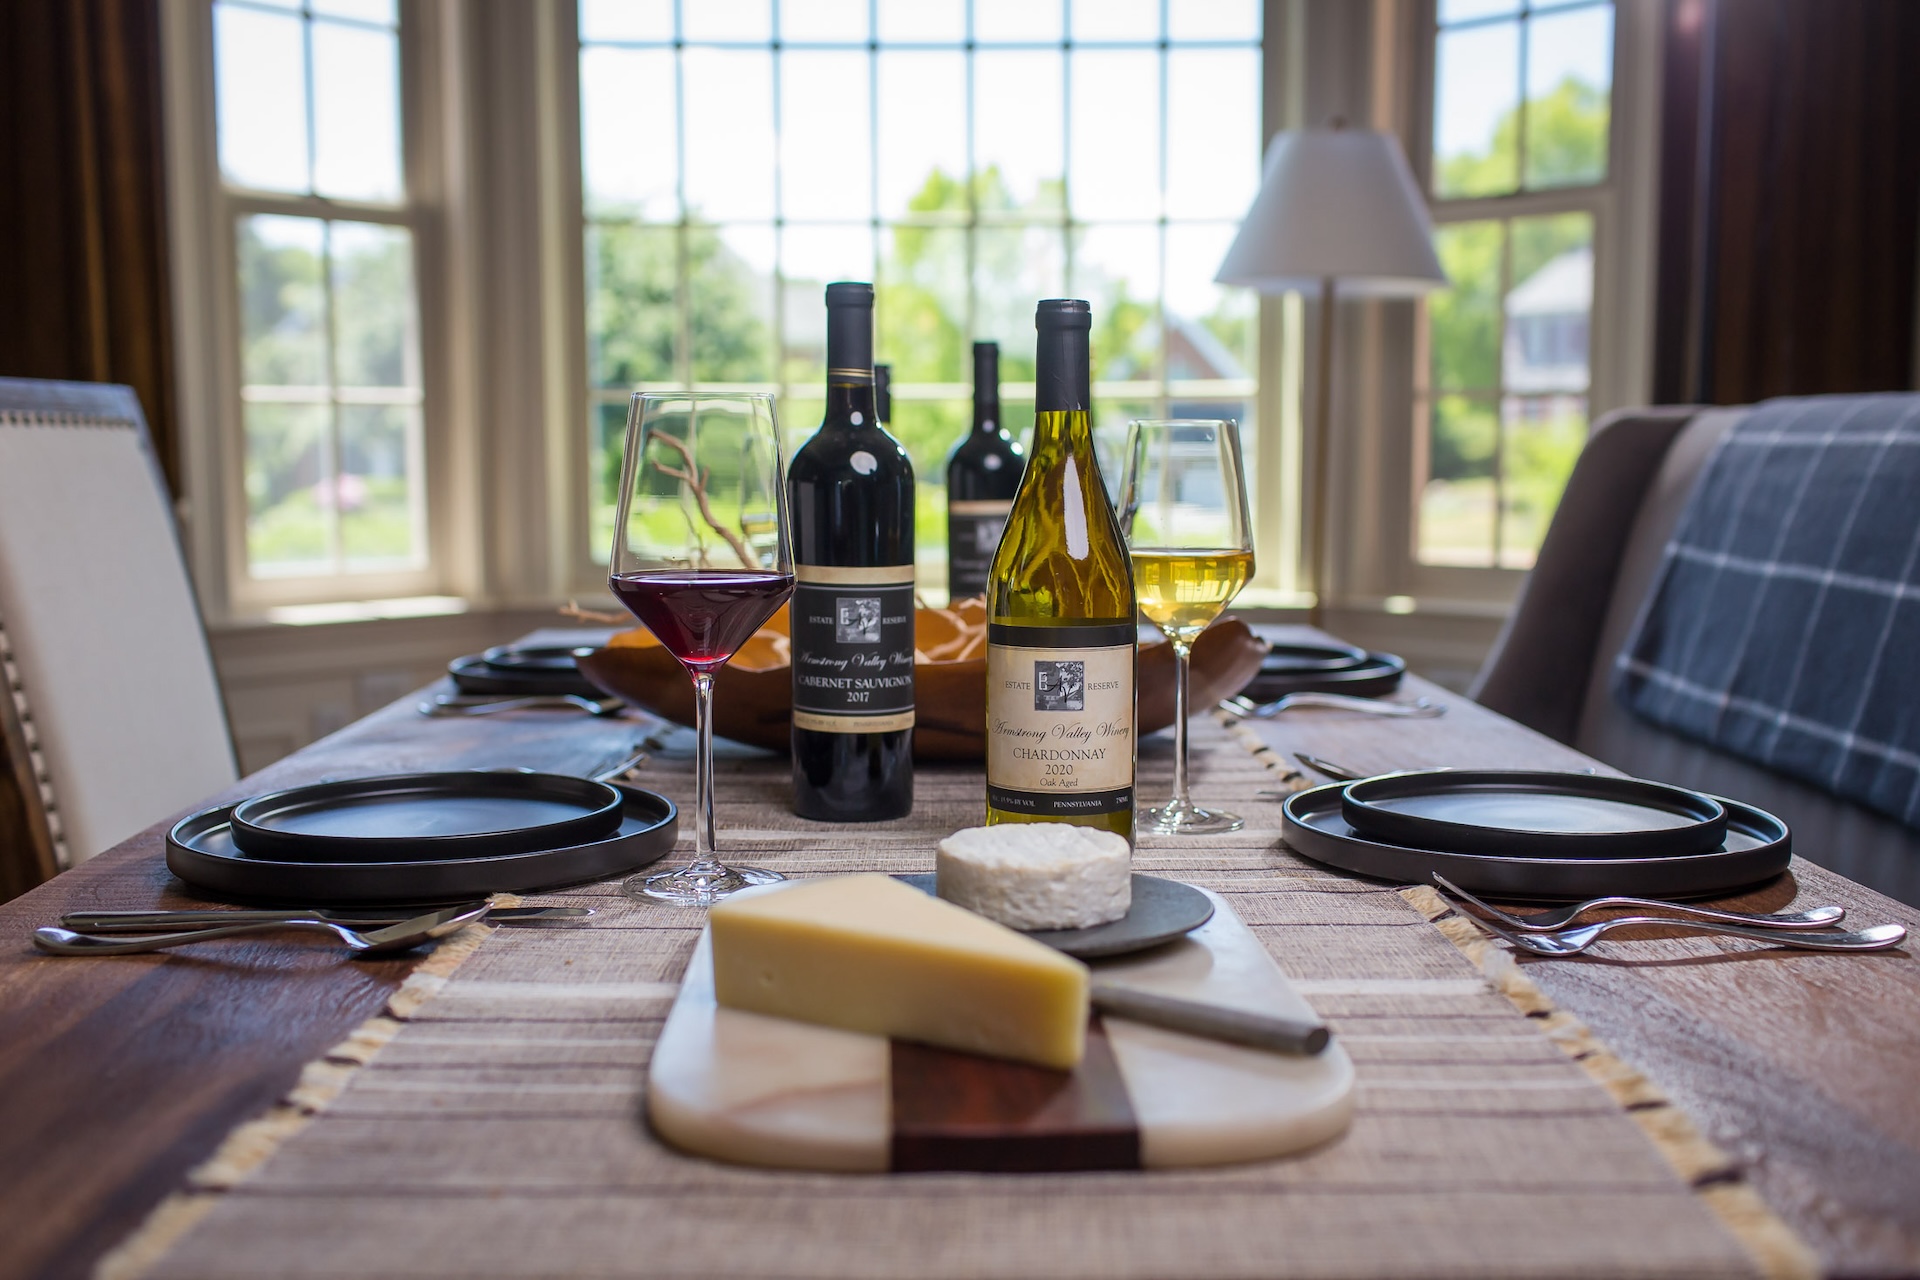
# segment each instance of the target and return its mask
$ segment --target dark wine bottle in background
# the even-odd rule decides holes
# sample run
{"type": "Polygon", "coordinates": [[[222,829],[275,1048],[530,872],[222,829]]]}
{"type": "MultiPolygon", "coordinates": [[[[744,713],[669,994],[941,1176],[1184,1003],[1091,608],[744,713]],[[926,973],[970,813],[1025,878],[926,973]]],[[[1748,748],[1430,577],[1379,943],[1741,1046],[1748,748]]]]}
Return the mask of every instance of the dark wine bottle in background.
{"type": "Polygon", "coordinates": [[[827,286],[827,404],[821,428],[795,455],[788,472],[796,587],[792,599],[792,770],[795,812],[803,818],[832,821],[873,821],[907,816],[912,806],[912,741],[914,718],[914,476],[909,456],[878,422],[872,355],[873,288],[868,284],[839,282],[827,286]]]}
{"type": "Polygon", "coordinates": [[[875,407],[878,420],[882,427],[890,431],[892,420],[890,387],[891,371],[890,366],[885,364],[875,364],[874,369],[874,385],[875,407]]]}
{"type": "Polygon", "coordinates": [[[992,342],[976,342],[973,347],[974,403],[972,430],[951,451],[946,471],[948,512],[948,584],[950,600],[985,594],[990,568],[1024,469],[1025,455],[1021,445],[1002,427],[999,398],[998,345],[992,342]]]}

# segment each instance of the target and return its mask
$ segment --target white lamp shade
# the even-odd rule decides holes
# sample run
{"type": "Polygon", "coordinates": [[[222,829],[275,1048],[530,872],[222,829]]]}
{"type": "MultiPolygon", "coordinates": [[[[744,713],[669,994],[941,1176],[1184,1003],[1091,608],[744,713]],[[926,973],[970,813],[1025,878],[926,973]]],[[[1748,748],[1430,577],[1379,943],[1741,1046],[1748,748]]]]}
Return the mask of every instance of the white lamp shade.
{"type": "Polygon", "coordinates": [[[1270,292],[1316,289],[1323,278],[1335,278],[1346,295],[1409,296],[1444,286],[1448,281],[1433,249],[1431,225],[1426,206],[1397,142],[1385,133],[1353,129],[1314,129],[1277,134],[1268,148],[1261,187],[1215,277],[1216,282],[1270,292]]]}

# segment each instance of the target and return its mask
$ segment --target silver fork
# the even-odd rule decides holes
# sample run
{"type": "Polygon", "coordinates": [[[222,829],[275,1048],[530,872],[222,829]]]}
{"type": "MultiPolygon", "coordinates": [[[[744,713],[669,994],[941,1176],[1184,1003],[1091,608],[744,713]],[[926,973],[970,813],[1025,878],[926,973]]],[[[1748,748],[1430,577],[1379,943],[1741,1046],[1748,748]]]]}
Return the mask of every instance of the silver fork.
{"type": "Polygon", "coordinates": [[[1523,917],[1504,912],[1454,884],[1437,872],[1431,878],[1445,894],[1465,902],[1512,929],[1529,933],[1553,933],[1570,925],[1579,917],[1598,908],[1619,906],[1655,909],[1691,920],[1705,920],[1756,927],[1792,930],[1825,928],[1843,919],[1846,909],[1838,906],[1822,906],[1795,913],[1765,914],[1744,913],[1669,901],[1617,895],[1601,897],[1523,917]]]}
{"type": "Polygon", "coordinates": [[[1900,945],[1907,937],[1907,929],[1897,924],[1878,925],[1856,932],[1811,932],[1758,928],[1707,921],[1682,921],[1669,917],[1622,917],[1556,933],[1530,934],[1510,930],[1481,917],[1467,916],[1479,928],[1512,944],[1515,948],[1547,957],[1568,957],[1585,951],[1609,931],[1634,926],[1662,926],[1683,929],[1689,933],[1733,936],[1787,948],[1842,952],[1859,952],[1885,950],[1900,945]]]}
{"type": "Polygon", "coordinates": [[[1385,702],[1348,695],[1307,691],[1287,694],[1263,705],[1240,695],[1219,702],[1220,709],[1242,718],[1268,719],[1294,707],[1315,707],[1347,710],[1384,717],[1415,718],[1430,718],[1444,715],[1446,706],[1423,696],[1410,703],[1385,702]]]}

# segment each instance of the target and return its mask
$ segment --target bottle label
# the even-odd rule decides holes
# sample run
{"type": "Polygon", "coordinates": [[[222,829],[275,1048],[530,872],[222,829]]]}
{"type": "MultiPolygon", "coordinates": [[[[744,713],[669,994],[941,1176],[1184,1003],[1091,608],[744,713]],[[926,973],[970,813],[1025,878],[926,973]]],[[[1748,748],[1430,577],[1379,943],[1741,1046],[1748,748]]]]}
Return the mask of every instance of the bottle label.
{"type": "Polygon", "coordinates": [[[949,590],[952,598],[959,599],[985,594],[993,558],[1000,542],[1012,504],[1011,499],[998,500],[966,500],[949,502],[948,511],[949,590]]]}
{"type": "Polygon", "coordinates": [[[1129,623],[1106,626],[1035,626],[990,624],[987,649],[987,793],[990,806],[1006,812],[1066,818],[1130,811],[1133,806],[1136,631],[1129,623]]]}
{"type": "Polygon", "coordinates": [[[793,724],[798,728],[827,733],[862,734],[910,729],[914,723],[914,568],[910,565],[874,567],[796,566],[796,584],[791,603],[791,656],[793,675],[793,724]]]}

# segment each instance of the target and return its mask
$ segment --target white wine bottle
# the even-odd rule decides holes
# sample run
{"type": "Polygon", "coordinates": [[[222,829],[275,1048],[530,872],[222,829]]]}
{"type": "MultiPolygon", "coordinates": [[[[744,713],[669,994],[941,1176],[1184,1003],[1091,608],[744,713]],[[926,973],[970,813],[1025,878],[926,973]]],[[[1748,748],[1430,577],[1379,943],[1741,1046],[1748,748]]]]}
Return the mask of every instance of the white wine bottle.
{"type": "Polygon", "coordinates": [[[987,601],[987,822],[1067,822],[1110,830],[1131,839],[1134,828],[1136,600],[1127,546],[1107,494],[1094,447],[1090,411],[1090,306],[1081,300],[1045,300],[1037,308],[1036,422],[1025,471],[990,570],[987,601]]]}

